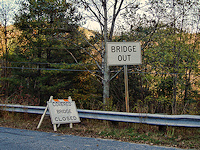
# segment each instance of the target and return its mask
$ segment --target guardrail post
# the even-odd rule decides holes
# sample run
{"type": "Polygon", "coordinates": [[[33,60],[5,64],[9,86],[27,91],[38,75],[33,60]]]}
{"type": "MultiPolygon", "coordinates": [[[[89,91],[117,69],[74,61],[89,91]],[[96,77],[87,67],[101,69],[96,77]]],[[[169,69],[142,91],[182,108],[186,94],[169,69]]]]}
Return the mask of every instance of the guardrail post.
{"type": "Polygon", "coordinates": [[[162,132],[166,132],[167,128],[167,126],[163,125],[159,125],[159,131],[162,132]]]}

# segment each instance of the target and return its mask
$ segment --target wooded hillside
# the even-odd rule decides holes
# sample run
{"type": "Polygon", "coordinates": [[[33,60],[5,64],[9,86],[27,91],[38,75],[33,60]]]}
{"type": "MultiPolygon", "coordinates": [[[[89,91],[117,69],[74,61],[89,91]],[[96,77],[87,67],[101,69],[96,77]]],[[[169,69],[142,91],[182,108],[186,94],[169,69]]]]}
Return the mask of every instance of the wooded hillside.
{"type": "MultiPolygon", "coordinates": [[[[0,49],[1,53],[1,83],[0,87],[1,95],[1,102],[8,103],[13,103],[29,105],[45,105],[51,95],[57,98],[66,98],[70,96],[75,100],[78,108],[85,109],[100,109],[116,111],[125,111],[124,88],[124,79],[123,66],[110,67],[109,72],[110,96],[104,101],[103,91],[105,82],[104,73],[105,75],[105,39],[104,34],[100,31],[94,31],[81,27],[82,16],[74,3],[66,3],[66,1],[58,1],[52,0],[51,4],[48,0],[40,1],[28,0],[27,3],[22,3],[21,8],[14,18],[15,22],[13,26],[6,26],[2,24],[0,31],[1,39],[0,49]]],[[[135,16],[129,11],[127,6],[127,12],[123,14],[125,19],[129,24],[125,30],[119,26],[119,32],[109,37],[112,42],[132,41],[140,41],[142,49],[142,65],[128,66],[129,91],[130,103],[130,112],[156,113],[179,114],[200,114],[200,46],[200,36],[198,28],[195,32],[190,32],[184,28],[185,20],[180,21],[174,19],[176,14],[169,16],[173,19],[164,18],[169,14],[162,16],[162,20],[138,16],[131,18],[127,21],[127,16],[135,16]]],[[[183,6],[177,2],[177,7],[183,6]]]]}

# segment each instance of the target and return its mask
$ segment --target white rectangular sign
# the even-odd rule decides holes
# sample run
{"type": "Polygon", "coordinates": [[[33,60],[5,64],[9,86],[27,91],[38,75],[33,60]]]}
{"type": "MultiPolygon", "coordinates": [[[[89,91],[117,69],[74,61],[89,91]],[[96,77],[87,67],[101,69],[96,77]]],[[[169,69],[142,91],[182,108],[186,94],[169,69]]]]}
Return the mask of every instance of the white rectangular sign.
{"type": "Polygon", "coordinates": [[[140,42],[108,42],[106,43],[107,53],[107,64],[110,66],[129,65],[135,65],[142,64],[141,51],[141,49],[140,42]]]}
{"type": "Polygon", "coordinates": [[[80,122],[80,118],[79,118],[75,103],[74,101],[70,102],[62,101],[53,101],[51,102],[47,102],[52,124],[59,124],[72,123],[76,123],[80,122]]]}

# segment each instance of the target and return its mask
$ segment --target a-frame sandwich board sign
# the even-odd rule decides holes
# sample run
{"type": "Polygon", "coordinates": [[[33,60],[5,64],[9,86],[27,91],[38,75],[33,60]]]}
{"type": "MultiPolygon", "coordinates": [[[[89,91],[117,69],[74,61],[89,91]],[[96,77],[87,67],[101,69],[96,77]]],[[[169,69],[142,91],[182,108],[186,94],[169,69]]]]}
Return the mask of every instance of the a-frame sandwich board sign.
{"type": "Polygon", "coordinates": [[[72,123],[78,123],[80,122],[80,118],[79,118],[75,102],[73,101],[69,95],[68,99],[53,99],[53,96],[51,96],[48,102],[44,112],[39,123],[37,127],[38,128],[40,127],[45,115],[47,111],[48,110],[49,110],[51,121],[53,125],[54,131],[57,131],[57,126],[55,125],[65,124],[70,123],[70,128],[72,128],[72,123]]]}

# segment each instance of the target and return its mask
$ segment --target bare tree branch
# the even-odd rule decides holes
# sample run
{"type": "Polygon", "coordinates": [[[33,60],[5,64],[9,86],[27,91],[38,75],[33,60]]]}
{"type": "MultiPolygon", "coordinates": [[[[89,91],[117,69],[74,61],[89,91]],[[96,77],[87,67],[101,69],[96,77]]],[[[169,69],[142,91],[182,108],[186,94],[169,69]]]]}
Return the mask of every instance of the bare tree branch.
{"type": "MultiPolygon", "coordinates": [[[[81,66],[83,66],[87,71],[88,69],[88,73],[89,72],[93,75],[98,77],[102,79],[102,77],[96,74],[95,74],[86,67],[85,66],[81,64],[81,66]]],[[[70,51],[66,49],[64,50],[67,50],[67,51],[72,57],[75,61],[76,63],[80,65],[80,63],[78,63],[78,60],[76,58],[70,51]]],[[[97,81],[102,82],[100,80],[97,81]]]]}

